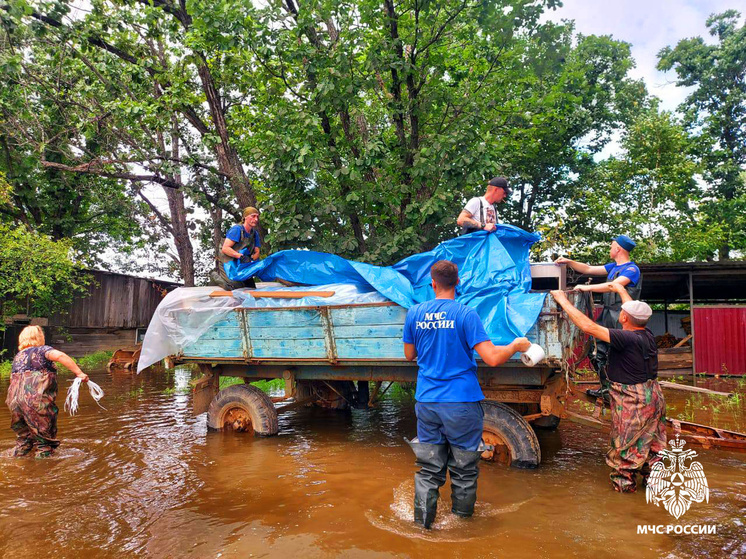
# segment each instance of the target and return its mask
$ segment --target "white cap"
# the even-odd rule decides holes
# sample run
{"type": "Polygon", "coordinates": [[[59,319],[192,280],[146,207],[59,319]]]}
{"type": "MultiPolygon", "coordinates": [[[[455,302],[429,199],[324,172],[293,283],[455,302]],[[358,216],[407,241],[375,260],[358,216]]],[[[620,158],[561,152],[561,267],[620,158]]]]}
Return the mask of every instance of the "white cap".
{"type": "Polygon", "coordinates": [[[634,318],[640,320],[648,320],[651,316],[653,311],[649,305],[642,301],[629,301],[624,303],[621,308],[629,315],[634,318]]]}

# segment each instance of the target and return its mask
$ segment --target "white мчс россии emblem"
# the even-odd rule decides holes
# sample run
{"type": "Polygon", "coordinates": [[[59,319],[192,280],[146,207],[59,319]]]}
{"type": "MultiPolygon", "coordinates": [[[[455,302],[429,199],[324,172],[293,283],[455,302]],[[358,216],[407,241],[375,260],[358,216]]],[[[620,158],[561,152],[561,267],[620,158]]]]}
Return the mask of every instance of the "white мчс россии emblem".
{"type": "Polygon", "coordinates": [[[660,451],[663,460],[654,464],[647,482],[646,495],[647,503],[653,502],[658,507],[662,502],[664,509],[677,519],[687,512],[693,502],[709,501],[709,489],[702,465],[693,460],[687,468],[685,462],[698,456],[695,450],[684,450],[685,442],[676,435],[676,440],[668,441],[672,449],[660,451]],[[667,459],[669,463],[667,468],[664,463],[667,459]]]}

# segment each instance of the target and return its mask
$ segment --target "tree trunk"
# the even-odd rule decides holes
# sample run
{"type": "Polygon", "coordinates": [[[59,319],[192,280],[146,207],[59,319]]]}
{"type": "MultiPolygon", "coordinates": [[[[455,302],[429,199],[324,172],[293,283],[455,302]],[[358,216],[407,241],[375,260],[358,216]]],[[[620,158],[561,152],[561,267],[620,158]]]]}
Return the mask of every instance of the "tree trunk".
{"type": "MultiPolygon", "coordinates": [[[[182,188],[176,189],[164,188],[168,201],[173,230],[173,237],[179,260],[181,273],[185,286],[190,287],[195,286],[193,248],[189,234],[186,215],[183,192],[182,188]]],[[[178,125],[175,115],[172,115],[172,122],[171,149],[174,160],[179,160],[179,144],[178,125]]],[[[181,173],[177,170],[172,178],[181,186],[182,182],[181,173]]]]}

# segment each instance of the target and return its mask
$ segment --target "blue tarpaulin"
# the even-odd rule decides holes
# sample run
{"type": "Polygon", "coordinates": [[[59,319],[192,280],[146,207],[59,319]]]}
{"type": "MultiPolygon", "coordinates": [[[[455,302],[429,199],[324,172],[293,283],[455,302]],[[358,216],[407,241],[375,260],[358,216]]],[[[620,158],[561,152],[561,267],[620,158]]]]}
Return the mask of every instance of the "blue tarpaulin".
{"type": "Polygon", "coordinates": [[[234,280],[244,280],[254,276],[265,281],[280,279],[308,285],[323,285],[337,283],[356,284],[364,288],[372,288],[396,303],[406,308],[435,297],[431,287],[430,268],[436,261],[444,259],[452,261],[458,266],[460,281],[456,291],[457,300],[477,310],[493,343],[507,344],[515,337],[526,335],[536,321],[542,308],[546,293],[529,293],[531,285],[530,265],[528,259],[530,246],[541,238],[538,234],[529,233],[509,225],[498,225],[494,232],[477,232],[443,242],[430,251],[413,255],[391,266],[385,267],[351,261],[332,254],[310,251],[288,250],[275,253],[260,261],[244,264],[234,260],[225,265],[227,275],[234,280]]]}

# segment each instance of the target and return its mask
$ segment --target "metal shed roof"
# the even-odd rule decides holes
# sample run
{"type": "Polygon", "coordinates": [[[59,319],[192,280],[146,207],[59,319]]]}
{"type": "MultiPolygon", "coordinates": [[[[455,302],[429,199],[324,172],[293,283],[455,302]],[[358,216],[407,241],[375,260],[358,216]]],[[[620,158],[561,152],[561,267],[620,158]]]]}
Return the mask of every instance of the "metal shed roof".
{"type": "MultiPolygon", "coordinates": [[[[693,285],[693,296],[695,303],[714,302],[746,302],[746,261],[721,261],[719,262],[675,262],[650,264],[638,263],[643,277],[642,293],[641,298],[649,302],[689,302],[689,283],[690,277],[693,285]]],[[[605,278],[597,277],[594,281],[603,282],[605,278]]]]}

